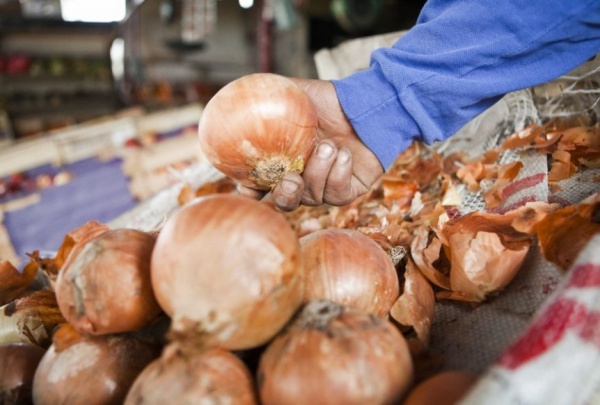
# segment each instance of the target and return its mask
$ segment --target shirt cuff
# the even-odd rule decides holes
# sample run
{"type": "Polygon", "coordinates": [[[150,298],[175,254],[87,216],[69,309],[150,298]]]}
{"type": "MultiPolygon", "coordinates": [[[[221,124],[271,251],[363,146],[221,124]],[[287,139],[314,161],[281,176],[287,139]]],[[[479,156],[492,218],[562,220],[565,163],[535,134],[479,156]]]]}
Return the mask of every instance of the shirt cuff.
{"type": "Polygon", "coordinates": [[[377,68],[357,72],[345,78],[332,81],[335,87],[339,101],[343,110],[360,139],[378,158],[385,171],[390,167],[398,155],[410,146],[414,139],[418,138],[419,131],[416,123],[408,113],[400,101],[395,90],[377,68]]]}

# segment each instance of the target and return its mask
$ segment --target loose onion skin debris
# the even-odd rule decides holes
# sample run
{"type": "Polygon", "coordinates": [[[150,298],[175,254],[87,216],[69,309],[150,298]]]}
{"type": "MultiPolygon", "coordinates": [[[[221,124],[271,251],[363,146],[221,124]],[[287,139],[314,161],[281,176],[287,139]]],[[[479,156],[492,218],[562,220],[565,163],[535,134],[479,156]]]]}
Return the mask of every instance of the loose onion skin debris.
{"type": "Polygon", "coordinates": [[[596,193],[578,204],[565,207],[548,214],[535,225],[535,229],[541,251],[546,259],[558,265],[565,271],[571,267],[578,255],[595,233],[600,233],[600,193],[596,193]]]}
{"type": "Polygon", "coordinates": [[[66,322],[59,309],[55,295],[53,291],[40,290],[15,300],[8,304],[0,307],[0,343],[16,343],[20,342],[33,344],[45,348],[51,345],[54,330],[58,325],[66,322]]]}
{"type": "Polygon", "coordinates": [[[198,130],[201,149],[210,162],[224,174],[246,186],[258,189],[269,190],[276,186],[283,175],[289,172],[301,172],[316,142],[316,131],[318,120],[315,108],[307,94],[288,78],[270,73],[257,73],[244,76],[227,84],[208,102],[201,116],[198,130]]]}
{"type": "Polygon", "coordinates": [[[253,378],[246,366],[239,358],[224,349],[214,348],[203,351],[182,352],[175,342],[165,348],[162,356],[145,368],[135,381],[126,398],[124,405],[135,405],[139,404],[150,405],[177,404],[220,404],[253,405],[257,404],[253,378]]]}
{"type": "Polygon", "coordinates": [[[388,317],[391,308],[399,294],[399,282],[396,270],[389,256],[375,241],[358,231],[335,228],[330,228],[308,234],[300,239],[305,267],[305,303],[315,299],[326,299],[369,312],[381,317],[388,317]]]}
{"type": "Polygon", "coordinates": [[[24,267],[23,271],[21,273],[11,262],[4,260],[0,260],[0,305],[7,304],[13,300],[22,296],[33,282],[37,272],[37,266],[30,263],[24,267]]]}
{"type": "Polygon", "coordinates": [[[430,331],[435,311],[435,296],[432,286],[419,270],[412,260],[408,258],[404,275],[403,292],[390,310],[390,315],[399,325],[402,329],[413,329],[419,342],[426,348],[429,343],[430,331]]]}
{"type": "Polygon", "coordinates": [[[278,404],[338,404],[342,405],[363,404],[391,404],[398,403],[413,380],[413,367],[407,343],[397,329],[388,321],[362,311],[344,307],[330,301],[316,300],[306,305],[291,325],[272,341],[261,356],[257,377],[261,403],[265,405],[278,404]]]}
{"type": "Polygon", "coordinates": [[[151,254],[156,238],[148,233],[132,229],[114,229],[103,233],[88,241],[69,256],[58,276],[56,283],[56,293],[59,306],[67,321],[83,334],[98,335],[134,331],[150,325],[162,312],[154,296],[150,280],[150,262],[151,254]]]}
{"type": "Polygon", "coordinates": [[[191,339],[202,345],[219,345],[225,348],[235,350],[258,346],[270,340],[292,316],[301,303],[303,291],[303,272],[299,240],[283,215],[261,202],[237,195],[220,194],[200,198],[182,207],[167,220],[159,235],[152,255],[151,268],[152,282],[158,301],[166,313],[172,317],[171,336],[177,339],[191,339]]]}
{"type": "Polygon", "coordinates": [[[35,405],[54,405],[58,404],[85,405],[117,404],[122,403],[134,381],[144,368],[160,355],[160,348],[153,344],[128,335],[109,335],[86,337],[79,334],[69,325],[64,325],[57,331],[54,341],[42,359],[35,373],[33,384],[33,397],[35,405]]]}
{"type": "Polygon", "coordinates": [[[0,403],[4,405],[11,405],[30,404],[32,400],[31,390],[35,371],[45,352],[45,350],[38,346],[26,343],[12,343],[0,345],[0,403]]]}

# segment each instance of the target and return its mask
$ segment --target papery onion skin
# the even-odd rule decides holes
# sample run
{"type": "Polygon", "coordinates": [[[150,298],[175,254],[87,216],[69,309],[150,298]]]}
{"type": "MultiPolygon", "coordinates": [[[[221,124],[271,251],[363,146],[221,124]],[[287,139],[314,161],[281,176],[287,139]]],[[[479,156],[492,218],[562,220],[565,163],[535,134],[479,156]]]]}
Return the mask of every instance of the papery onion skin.
{"type": "Polygon", "coordinates": [[[285,77],[269,73],[257,73],[244,76],[231,82],[218,91],[207,104],[202,113],[198,128],[201,149],[208,160],[222,173],[246,186],[258,189],[268,190],[276,186],[283,175],[289,172],[301,172],[316,142],[316,132],[318,121],[316,110],[307,94],[291,80],[285,77]]]}
{"type": "Polygon", "coordinates": [[[35,405],[54,405],[58,404],[81,405],[105,405],[122,403],[134,381],[144,368],[160,355],[160,346],[126,335],[108,335],[88,337],[79,335],[70,325],[65,325],[57,333],[54,341],[40,362],[34,377],[33,388],[33,397],[35,405]]]}
{"type": "Polygon", "coordinates": [[[31,392],[35,371],[45,352],[45,350],[38,346],[26,343],[12,343],[0,345],[0,403],[4,405],[9,405],[30,404],[32,400],[31,392]]]}
{"type": "Polygon", "coordinates": [[[252,376],[244,363],[232,353],[223,349],[215,348],[187,353],[172,348],[177,343],[173,343],[165,349],[162,356],[146,367],[133,384],[123,405],[133,405],[142,404],[146,405],[181,404],[220,404],[253,405],[258,404],[252,376]]]}
{"type": "Polygon", "coordinates": [[[413,366],[408,346],[403,336],[390,322],[363,311],[344,307],[331,301],[315,300],[305,306],[293,323],[269,344],[261,356],[257,376],[257,381],[261,403],[265,405],[302,403],[336,405],[369,404],[397,404],[413,381],[413,366]]]}
{"type": "Polygon", "coordinates": [[[52,342],[52,334],[57,326],[66,322],[58,306],[54,291],[43,290],[35,291],[28,295],[15,300],[10,303],[0,307],[0,343],[31,343],[39,346],[45,348],[49,347],[52,342]]]}
{"type": "Polygon", "coordinates": [[[56,293],[59,306],[67,321],[83,334],[97,335],[134,331],[150,325],[162,312],[154,296],[150,280],[150,259],[156,238],[152,234],[133,229],[114,229],[105,232],[87,242],[69,255],[56,280],[56,293]]]}
{"type": "Polygon", "coordinates": [[[418,340],[426,347],[429,342],[431,326],[435,311],[435,297],[433,289],[430,283],[420,271],[411,259],[408,259],[404,276],[403,291],[401,295],[391,308],[390,315],[401,327],[409,327],[413,329],[418,340]]]}
{"type": "Polygon", "coordinates": [[[304,301],[308,302],[314,299],[328,299],[350,307],[361,309],[381,317],[387,317],[392,306],[399,295],[399,281],[395,267],[387,253],[374,241],[360,232],[352,229],[329,228],[303,236],[300,240],[305,268],[305,290],[304,301]]]}
{"type": "Polygon", "coordinates": [[[13,264],[8,261],[0,259],[0,305],[4,305],[21,296],[26,293],[26,291],[33,282],[37,272],[37,266],[29,264],[24,267],[21,273],[13,264]]]}
{"type": "Polygon", "coordinates": [[[301,303],[303,291],[303,271],[298,238],[284,216],[264,203],[238,195],[219,194],[200,198],[182,207],[167,220],[158,237],[151,261],[152,282],[157,299],[166,313],[172,317],[171,335],[180,339],[189,338],[207,346],[218,345],[231,350],[245,349],[261,345],[270,339],[290,319],[301,303]]]}

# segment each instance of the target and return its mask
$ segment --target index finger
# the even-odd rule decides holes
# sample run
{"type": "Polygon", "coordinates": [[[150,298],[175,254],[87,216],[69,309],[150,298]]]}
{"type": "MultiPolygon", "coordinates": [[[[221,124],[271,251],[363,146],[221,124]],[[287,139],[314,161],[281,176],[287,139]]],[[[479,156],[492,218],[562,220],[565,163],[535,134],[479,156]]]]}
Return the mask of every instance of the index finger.
{"type": "Polygon", "coordinates": [[[262,190],[258,190],[244,186],[238,183],[237,188],[237,193],[244,196],[257,200],[259,200],[263,198],[267,193],[267,191],[262,190]]]}

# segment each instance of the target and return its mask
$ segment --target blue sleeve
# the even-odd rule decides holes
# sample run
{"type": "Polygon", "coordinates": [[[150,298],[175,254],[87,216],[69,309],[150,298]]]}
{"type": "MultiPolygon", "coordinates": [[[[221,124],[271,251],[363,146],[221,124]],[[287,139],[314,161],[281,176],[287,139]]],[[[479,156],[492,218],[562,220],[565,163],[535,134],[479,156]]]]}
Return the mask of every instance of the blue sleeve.
{"type": "Polygon", "coordinates": [[[342,108],[361,139],[378,157],[384,168],[388,168],[396,157],[416,139],[429,143],[448,138],[468,122],[496,102],[506,93],[540,84],[558,77],[583,63],[600,51],[600,0],[429,0],[422,10],[416,25],[403,36],[390,48],[382,48],[373,52],[369,69],[355,73],[334,83],[342,108]]]}

